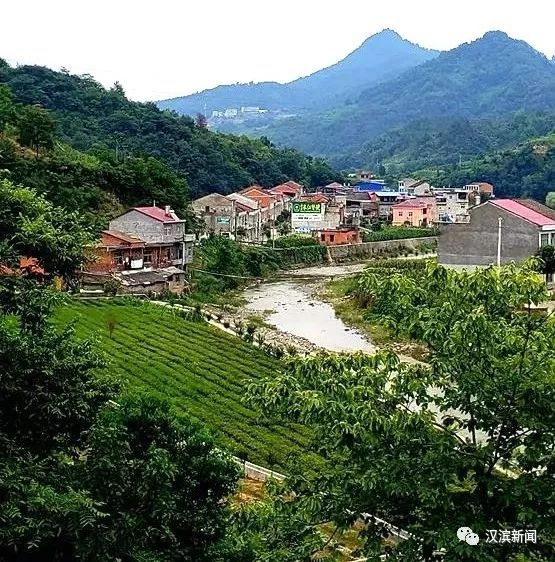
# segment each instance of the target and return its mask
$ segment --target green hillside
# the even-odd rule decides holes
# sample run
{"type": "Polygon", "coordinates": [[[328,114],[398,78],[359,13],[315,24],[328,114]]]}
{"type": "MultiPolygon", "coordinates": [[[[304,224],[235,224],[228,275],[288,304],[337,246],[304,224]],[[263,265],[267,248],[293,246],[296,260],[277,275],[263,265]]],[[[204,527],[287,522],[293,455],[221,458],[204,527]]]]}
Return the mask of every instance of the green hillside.
{"type": "Polygon", "coordinates": [[[179,410],[185,411],[217,433],[219,441],[236,454],[258,464],[268,465],[273,458],[277,459],[276,466],[283,467],[289,454],[302,453],[306,440],[305,430],[299,426],[287,426],[259,421],[257,412],[241,403],[249,380],[273,375],[280,367],[279,362],[238,338],[204,323],[185,320],[167,309],[152,304],[117,301],[94,300],[85,302],[75,302],[57,310],[57,325],[64,325],[78,318],[77,334],[80,338],[95,335],[99,338],[100,349],[108,359],[110,372],[123,377],[132,388],[144,388],[168,399],[179,410]],[[110,319],[116,323],[112,339],[109,334],[108,323],[110,319]]]}
{"type": "Polygon", "coordinates": [[[555,130],[555,111],[553,112],[536,112],[530,113],[520,112],[508,118],[484,119],[448,118],[419,120],[393,130],[366,144],[361,151],[336,163],[345,168],[356,166],[356,162],[362,162],[371,169],[377,169],[380,163],[386,167],[389,174],[407,174],[430,165],[441,166],[455,163],[485,153],[510,147],[537,137],[543,136],[555,130]]]}
{"type": "Polygon", "coordinates": [[[463,185],[471,181],[481,180],[489,182],[498,187],[496,194],[507,197],[530,197],[539,201],[543,202],[548,192],[553,191],[555,184],[555,133],[543,137],[534,139],[528,142],[507,150],[491,152],[462,162],[462,165],[453,165],[440,168],[427,169],[419,171],[415,175],[426,178],[436,185],[463,185]]]}
{"type": "Polygon", "coordinates": [[[506,118],[517,112],[555,111],[555,66],[543,55],[524,42],[515,40],[500,32],[489,32],[479,39],[444,53],[405,72],[399,77],[364,91],[348,105],[340,104],[331,111],[283,120],[264,129],[253,130],[254,134],[265,134],[272,140],[316,154],[326,155],[335,159],[355,156],[357,166],[366,164],[363,158],[356,158],[363,145],[394,129],[425,119],[450,119],[454,118],[483,119],[506,118]]]}
{"type": "Polygon", "coordinates": [[[253,183],[269,186],[291,179],[310,185],[318,185],[332,180],[337,176],[326,163],[291,149],[277,149],[266,139],[252,139],[212,132],[201,122],[158,109],[153,103],[139,103],[128,100],[121,86],[117,83],[108,91],[89,76],[77,76],[38,66],[23,66],[12,68],[0,58],[0,85],[5,84],[11,89],[17,103],[27,105],[37,104],[52,112],[57,127],[56,132],[59,140],[79,150],[111,154],[113,158],[120,161],[130,157],[154,157],[185,177],[193,196],[212,191],[229,192],[253,183]]]}

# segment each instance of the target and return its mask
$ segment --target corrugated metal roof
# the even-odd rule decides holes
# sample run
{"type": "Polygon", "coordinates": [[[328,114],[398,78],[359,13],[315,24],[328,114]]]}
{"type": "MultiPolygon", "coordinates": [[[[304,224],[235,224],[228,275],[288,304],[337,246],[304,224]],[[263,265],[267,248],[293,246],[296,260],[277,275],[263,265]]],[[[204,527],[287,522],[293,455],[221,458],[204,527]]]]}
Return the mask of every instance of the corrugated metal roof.
{"type": "Polygon", "coordinates": [[[494,199],[487,202],[491,204],[503,209],[539,226],[555,226],[555,220],[544,214],[536,210],[530,208],[514,200],[508,199],[494,199]]]}

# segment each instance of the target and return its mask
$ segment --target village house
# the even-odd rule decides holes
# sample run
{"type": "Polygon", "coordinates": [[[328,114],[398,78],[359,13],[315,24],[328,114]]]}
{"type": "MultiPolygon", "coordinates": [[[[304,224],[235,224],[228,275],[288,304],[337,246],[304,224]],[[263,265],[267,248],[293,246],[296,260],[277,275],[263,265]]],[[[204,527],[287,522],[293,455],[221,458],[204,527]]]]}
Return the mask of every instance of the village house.
{"type": "Polygon", "coordinates": [[[144,241],[143,258],[143,267],[164,267],[168,265],[186,266],[193,258],[194,234],[185,234],[185,221],[180,219],[169,206],[162,208],[155,206],[148,207],[136,207],[110,221],[108,230],[112,232],[123,233],[128,236],[135,237],[144,241]]]}
{"type": "Polygon", "coordinates": [[[347,193],[345,198],[346,202],[346,208],[345,212],[346,216],[351,216],[356,212],[361,218],[370,219],[378,217],[378,198],[376,193],[372,192],[360,192],[352,191],[347,193]]]}
{"type": "Polygon", "coordinates": [[[398,191],[392,191],[384,190],[375,192],[378,204],[378,216],[384,220],[388,220],[392,218],[393,210],[393,206],[397,204],[403,197],[398,191]]]}
{"type": "Polygon", "coordinates": [[[392,226],[402,226],[423,227],[432,226],[433,222],[437,219],[436,214],[435,198],[431,198],[427,201],[422,198],[412,198],[392,205],[392,226]]]}
{"type": "Polygon", "coordinates": [[[93,273],[110,273],[135,270],[165,268],[171,266],[179,266],[184,267],[191,262],[193,257],[194,235],[184,233],[184,221],[180,220],[168,206],[164,209],[154,207],[136,207],[109,222],[109,228],[101,232],[101,238],[94,248],[94,258],[86,267],[87,271],[93,273]]]}
{"type": "Polygon", "coordinates": [[[203,220],[205,225],[204,230],[206,234],[212,234],[230,237],[233,237],[236,229],[235,220],[235,201],[225,196],[218,193],[212,193],[191,202],[194,213],[203,220]]]}
{"type": "Polygon", "coordinates": [[[336,202],[333,198],[319,193],[309,195],[305,195],[298,200],[292,203],[291,222],[291,228],[294,233],[305,234],[309,234],[319,230],[338,227],[344,222],[344,205],[336,202]]]}
{"type": "Polygon", "coordinates": [[[275,195],[283,195],[287,197],[291,200],[300,197],[304,192],[304,186],[301,184],[291,180],[286,182],[269,189],[268,188],[268,192],[275,195]]]}
{"type": "Polygon", "coordinates": [[[235,237],[246,241],[255,242],[261,242],[263,237],[262,232],[262,217],[260,207],[258,201],[244,196],[238,193],[233,193],[226,196],[227,198],[235,201],[235,237]]]}
{"type": "Polygon", "coordinates": [[[555,211],[535,201],[523,199],[491,199],[469,210],[470,221],[466,223],[442,224],[438,244],[438,260],[442,265],[483,266],[497,263],[499,232],[501,232],[500,259],[501,264],[513,261],[520,263],[534,255],[542,245],[555,245],[555,211]]]}
{"type": "Polygon", "coordinates": [[[287,206],[285,202],[285,196],[280,193],[272,193],[259,186],[250,186],[239,191],[239,194],[258,202],[261,212],[261,219],[263,225],[274,222],[276,219],[287,206]]]}
{"type": "Polygon", "coordinates": [[[362,240],[358,228],[352,228],[340,227],[338,228],[317,230],[316,236],[320,243],[326,245],[360,244],[362,240]]]}
{"type": "Polygon", "coordinates": [[[444,189],[435,191],[438,219],[441,222],[467,222],[469,218],[470,199],[468,191],[463,189],[444,189]]]}

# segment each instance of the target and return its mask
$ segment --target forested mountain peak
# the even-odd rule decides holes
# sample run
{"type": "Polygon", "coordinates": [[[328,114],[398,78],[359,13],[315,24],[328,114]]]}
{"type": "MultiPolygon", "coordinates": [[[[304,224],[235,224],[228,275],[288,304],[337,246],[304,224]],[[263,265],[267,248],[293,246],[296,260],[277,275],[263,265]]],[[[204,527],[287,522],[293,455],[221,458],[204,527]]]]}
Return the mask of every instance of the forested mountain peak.
{"type": "Polygon", "coordinates": [[[403,38],[392,29],[386,29],[369,37],[357,48],[337,63],[285,84],[270,82],[221,86],[190,95],[157,102],[159,107],[190,115],[204,111],[205,106],[210,111],[252,105],[271,110],[300,111],[329,106],[330,104],[343,102],[350,97],[356,97],[361,90],[399,75],[406,70],[437,56],[437,51],[425,49],[403,38]]]}

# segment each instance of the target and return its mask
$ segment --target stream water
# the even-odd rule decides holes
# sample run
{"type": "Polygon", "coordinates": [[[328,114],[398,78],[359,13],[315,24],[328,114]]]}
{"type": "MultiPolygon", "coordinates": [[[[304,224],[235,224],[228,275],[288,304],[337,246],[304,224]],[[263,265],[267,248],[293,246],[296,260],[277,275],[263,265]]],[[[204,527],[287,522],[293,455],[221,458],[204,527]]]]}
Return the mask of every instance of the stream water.
{"type": "Polygon", "coordinates": [[[355,265],[322,267],[301,269],[290,272],[289,278],[276,281],[266,282],[244,291],[243,296],[247,300],[246,309],[263,313],[267,322],[279,330],[305,339],[320,347],[333,351],[355,351],[360,350],[370,352],[376,349],[362,334],[347,326],[336,316],[332,306],[314,296],[311,286],[320,279],[345,275],[361,270],[363,265],[355,265]]]}

